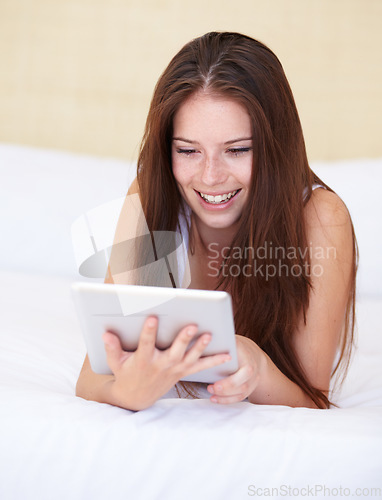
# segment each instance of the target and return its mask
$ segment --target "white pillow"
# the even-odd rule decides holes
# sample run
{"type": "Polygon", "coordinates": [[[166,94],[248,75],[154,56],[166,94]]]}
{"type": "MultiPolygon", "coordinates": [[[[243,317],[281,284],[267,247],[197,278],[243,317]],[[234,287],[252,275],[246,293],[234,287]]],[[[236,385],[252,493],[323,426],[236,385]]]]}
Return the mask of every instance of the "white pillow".
{"type": "Polygon", "coordinates": [[[0,202],[1,206],[0,217],[1,236],[2,244],[0,248],[0,268],[7,270],[79,277],[71,239],[71,228],[74,221],[83,214],[102,204],[124,196],[135,174],[135,164],[114,159],[90,157],[54,151],[7,145],[0,145],[0,202]]]}

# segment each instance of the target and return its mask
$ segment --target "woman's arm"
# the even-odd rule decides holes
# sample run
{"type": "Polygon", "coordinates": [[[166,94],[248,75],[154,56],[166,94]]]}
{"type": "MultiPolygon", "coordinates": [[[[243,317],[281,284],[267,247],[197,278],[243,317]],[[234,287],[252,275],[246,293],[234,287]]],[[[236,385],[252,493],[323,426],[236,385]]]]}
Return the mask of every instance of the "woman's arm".
{"type": "MultiPolygon", "coordinates": [[[[312,287],[305,325],[302,317],[293,340],[295,351],[308,379],[313,386],[328,394],[331,375],[336,354],[340,344],[353,266],[353,241],[350,217],[346,208],[337,195],[322,189],[316,189],[304,210],[307,230],[307,241],[311,251],[311,269],[312,287]]],[[[248,397],[250,402],[264,404],[278,404],[292,406],[317,407],[299,386],[291,381],[281,372],[264,352],[250,339],[238,337],[237,341],[238,347],[240,369],[233,375],[208,387],[216,402],[227,403],[238,401],[248,397]]]]}
{"type": "Polygon", "coordinates": [[[298,385],[294,383],[283,374],[272,361],[267,354],[258,347],[256,343],[249,339],[241,336],[237,336],[237,347],[239,366],[239,370],[232,375],[207,387],[208,391],[212,394],[211,401],[217,403],[226,404],[238,402],[247,398],[250,402],[258,404],[281,405],[296,407],[306,407],[317,408],[313,401],[306,395],[298,385]]]}
{"type": "MultiPolygon", "coordinates": [[[[111,384],[115,376],[95,374],[92,369],[87,355],[86,355],[76,386],[76,395],[85,399],[106,403],[112,403],[110,392],[111,384]]],[[[113,284],[120,281],[123,277],[113,274],[111,262],[116,258],[114,250],[116,243],[122,241],[126,234],[124,228],[126,224],[127,217],[126,208],[126,201],[129,195],[138,193],[138,185],[136,177],[132,183],[129,189],[118,221],[114,238],[114,244],[112,249],[110,262],[109,262],[105,279],[105,283],[113,284]]]]}
{"type": "MultiPolygon", "coordinates": [[[[181,330],[170,347],[165,350],[159,350],[155,347],[158,322],[157,318],[151,317],[146,320],[140,335],[137,349],[133,352],[124,352],[117,336],[109,332],[105,332],[104,341],[108,364],[114,375],[103,375],[93,372],[87,355],[76,385],[76,395],[85,399],[106,403],[132,410],[139,410],[149,407],[158,399],[166,393],[183,377],[223,363],[229,360],[230,356],[226,354],[221,354],[213,356],[203,356],[204,351],[211,339],[211,335],[207,333],[200,335],[191,348],[188,348],[198,332],[196,325],[189,325],[181,330]]],[[[134,218],[139,212],[140,204],[136,204],[137,198],[131,200],[130,195],[137,195],[138,191],[136,182],[134,182],[127,196],[118,221],[113,248],[105,281],[107,283],[126,283],[128,272],[124,272],[120,264],[124,257],[118,243],[122,242],[131,236],[128,232],[134,229],[134,218]]]]}
{"type": "Polygon", "coordinates": [[[347,208],[337,195],[323,189],[319,189],[313,192],[312,200],[308,203],[306,211],[306,218],[308,242],[312,242],[314,253],[311,259],[312,279],[312,287],[308,312],[305,326],[302,319],[293,339],[295,350],[309,380],[313,386],[328,392],[332,371],[336,356],[341,344],[346,310],[352,279],[354,262],[353,251],[354,246],[351,221],[347,208]]]}
{"type": "MultiPolygon", "coordinates": [[[[126,247],[123,242],[127,242],[137,236],[138,226],[138,220],[142,212],[139,196],[139,190],[137,178],[135,178],[130,186],[122,207],[118,220],[114,237],[113,245],[108,265],[105,283],[118,284],[129,284],[131,281],[131,276],[124,263],[126,262],[126,247]]],[[[135,255],[130,255],[130,259],[134,259],[135,255]]]]}

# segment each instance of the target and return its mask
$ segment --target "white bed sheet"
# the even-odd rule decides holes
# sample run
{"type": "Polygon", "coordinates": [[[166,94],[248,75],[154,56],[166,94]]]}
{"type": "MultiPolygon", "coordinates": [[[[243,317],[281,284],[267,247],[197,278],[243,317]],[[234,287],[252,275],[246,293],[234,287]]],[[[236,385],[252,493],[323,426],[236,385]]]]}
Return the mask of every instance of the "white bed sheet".
{"type": "Polygon", "coordinates": [[[74,389],[85,351],[70,295],[70,278],[45,276],[3,271],[0,275],[0,302],[1,306],[0,351],[0,498],[6,500],[35,500],[162,499],[211,499],[234,500],[267,494],[266,488],[273,488],[272,498],[283,498],[289,487],[293,488],[290,497],[314,496],[318,498],[338,497],[339,488],[351,495],[382,487],[382,342],[378,318],[382,303],[381,299],[364,299],[358,306],[359,343],[347,380],[335,399],[342,408],[327,410],[295,409],[279,406],[261,406],[243,402],[227,406],[214,405],[205,399],[195,400],[163,399],[150,408],[137,413],[76,398],[74,389]]]}

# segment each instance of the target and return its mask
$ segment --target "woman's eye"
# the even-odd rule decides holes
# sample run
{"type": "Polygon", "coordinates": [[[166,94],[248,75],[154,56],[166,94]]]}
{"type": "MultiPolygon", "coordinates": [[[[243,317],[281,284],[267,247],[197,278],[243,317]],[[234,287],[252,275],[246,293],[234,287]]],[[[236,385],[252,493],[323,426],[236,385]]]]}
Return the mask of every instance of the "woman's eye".
{"type": "Polygon", "coordinates": [[[232,155],[236,157],[246,153],[252,150],[252,148],[251,147],[248,147],[244,148],[232,148],[228,149],[228,152],[232,155]]]}
{"type": "Polygon", "coordinates": [[[196,150],[194,149],[178,149],[175,151],[179,154],[181,154],[187,157],[192,155],[192,154],[196,153],[196,150]]]}

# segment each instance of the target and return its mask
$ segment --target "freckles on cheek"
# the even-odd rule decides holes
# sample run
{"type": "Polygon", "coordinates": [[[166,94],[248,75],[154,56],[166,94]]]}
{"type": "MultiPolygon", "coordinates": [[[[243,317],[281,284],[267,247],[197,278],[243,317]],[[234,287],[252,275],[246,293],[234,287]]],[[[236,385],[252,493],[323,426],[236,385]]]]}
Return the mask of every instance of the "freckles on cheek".
{"type": "Polygon", "coordinates": [[[181,169],[179,165],[179,162],[173,156],[172,159],[172,171],[174,176],[176,180],[179,178],[179,175],[181,171],[181,169]]]}
{"type": "Polygon", "coordinates": [[[172,167],[174,177],[178,184],[182,184],[183,185],[187,183],[190,179],[190,173],[188,169],[176,162],[173,163],[173,169],[172,167]]]}

